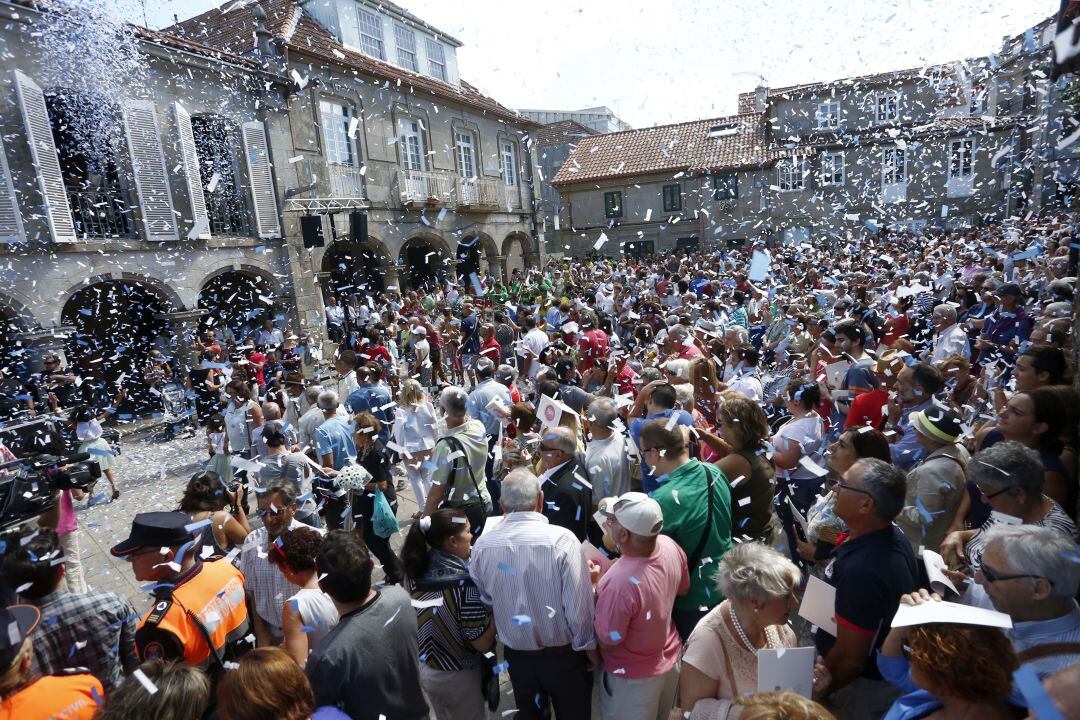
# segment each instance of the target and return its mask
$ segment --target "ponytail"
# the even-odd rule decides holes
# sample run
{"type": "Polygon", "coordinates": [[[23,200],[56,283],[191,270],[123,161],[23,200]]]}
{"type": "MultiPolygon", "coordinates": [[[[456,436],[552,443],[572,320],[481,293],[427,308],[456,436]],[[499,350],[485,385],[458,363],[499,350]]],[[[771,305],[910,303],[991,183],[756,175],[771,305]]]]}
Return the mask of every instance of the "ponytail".
{"type": "Polygon", "coordinates": [[[460,533],[463,526],[468,524],[467,516],[460,509],[442,508],[429,515],[413,523],[406,537],[401,554],[401,559],[406,577],[414,581],[424,576],[428,568],[431,549],[442,549],[449,538],[460,533]]]}

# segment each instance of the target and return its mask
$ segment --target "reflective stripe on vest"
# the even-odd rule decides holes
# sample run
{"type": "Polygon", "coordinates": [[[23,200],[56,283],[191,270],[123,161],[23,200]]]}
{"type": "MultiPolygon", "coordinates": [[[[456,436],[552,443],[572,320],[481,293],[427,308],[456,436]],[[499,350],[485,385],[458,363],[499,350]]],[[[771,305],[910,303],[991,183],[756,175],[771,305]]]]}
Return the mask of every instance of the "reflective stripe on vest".
{"type": "MultiPolygon", "coordinates": [[[[225,560],[204,563],[200,571],[173,591],[170,605],[161,619],[156,623],[157,627],[175,635],[182,644],[185,662],[193,666],[208,667],[214,655],[205,638],[209,636],[215,650],[221,654],[229,644],[236,642],[248,633],[248,618],[242,573],[225,560]],[[206,634],[197,626],[196,622],[203,624],[206,634]]],[[[148,621],[145,617],[139,627],[148,621]]],[[[162,601],[155,608],[160,608],[162,601]]]]}

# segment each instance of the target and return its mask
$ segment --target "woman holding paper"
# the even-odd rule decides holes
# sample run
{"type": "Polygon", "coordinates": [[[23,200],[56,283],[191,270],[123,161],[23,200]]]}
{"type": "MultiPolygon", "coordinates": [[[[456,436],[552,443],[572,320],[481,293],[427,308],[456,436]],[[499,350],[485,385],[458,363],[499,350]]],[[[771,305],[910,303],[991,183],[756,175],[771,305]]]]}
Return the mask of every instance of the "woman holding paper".
{"type": "MultiPolygon", "coordinates": [[[[672,717],[683,718],[685,709],[689,720],[726,720],[738,697],[758,692],[758,651],[796,647],[796,636],[787,624],[790,614],[797,606],[795,591],[801,581],[801,572],[792,562],[775,550],[756,542],[737,544],[723,556],[717,575],[717,589],[727,598],[700,621],[690,636],[684,653],[680,678],[680,707],[673,710],[672,717]]],[[[826,687],[830,679],[824,665],[817,661],[813,671],[813,686],[826,687]]]]}
{"type": "MultiPolygon", "coordinates": [[[[1020,709],[1008,703],[1012,685],[1012,673],[1020,666],[1011,642],[1000,628],[983,625],[977,614],[1000,616],[1011,627],[1007,616],[997,612],[967,608],[972,615],[970,624],[935,622],[932,610],[927,611],[925,621],[919,624],[893,628],[887,636],[877,660],[878,668],[885,679],[905,693],[890,708],[882,720],[914,720],[918,718],[978,718],[982,720],[1004,720],[1018,717],[1020,709]]],[[[901,606],[935,605],[940,598],[924,589],[901,597],[901,606]]],[[[949,603],[941,603],[942,609],[962,607],[949,603]]]]}
{"type": "Polygon", "coordinates": [[[402,549],[402,562],[416,616],[419,651],[421,659],[421,683],[437,720],[472,720],[485,717],[485,697],[480,690],[490,682],[498,683],[498,675],[493,673],[483,654],[492,648],[496,630],[491,607],[483,603],[468,570],[468,561],[471,554],[472,536],[467,516],[459,509],[441,508],[413,523],[402,549]]]}

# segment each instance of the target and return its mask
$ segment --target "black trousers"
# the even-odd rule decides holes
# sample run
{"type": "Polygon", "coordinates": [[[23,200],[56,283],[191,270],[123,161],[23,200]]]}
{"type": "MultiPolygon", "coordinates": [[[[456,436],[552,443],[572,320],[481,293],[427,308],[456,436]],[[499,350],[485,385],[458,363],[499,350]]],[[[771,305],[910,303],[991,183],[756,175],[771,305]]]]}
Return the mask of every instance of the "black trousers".
{"type": "MultiPolygon", "coordinates": [[[[386,584],[402,584],[404,577],[403,569],[400,559],[392,550],[389,538],[382,538],[375,533],[369,519],[373,514],[373,500],[368,493],[362,493],[353,499],[353,513],[355,528],[362,536],[365,543],[383,567],[386,584]]],[[[347,503],[343,498],[330,498],[326,504],[325,520],[329,529],[339,529],[344,527],[347,503]]],[[[396,515],[398,503],[396,499],[389,504],[396,515]]]]}
{"type": "Polygon", "coordinates": [[[543,720],[549,701],[558,720],[591,720],[593,673],[586,669],[587,657],[585,652],[571,652],[560,655],[533,655],[505,647],[504,658],[509,664],[509,671],[517,710],[516,720],[543,720]]]}

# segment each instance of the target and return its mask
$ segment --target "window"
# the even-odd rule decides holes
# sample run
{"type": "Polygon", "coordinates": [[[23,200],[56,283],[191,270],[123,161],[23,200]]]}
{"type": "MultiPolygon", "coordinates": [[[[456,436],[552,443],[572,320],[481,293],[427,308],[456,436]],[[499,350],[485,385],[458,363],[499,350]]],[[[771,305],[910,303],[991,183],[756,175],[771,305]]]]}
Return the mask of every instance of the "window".
{"type": "Polygon", "coordinates": [[[426,38],[426,47],[428,62],[428,70],[430,75],[444,82],[448,81],[445,55],[443,46],[438,42],[430,38],[426,38]]]}
{"type": "Polygon", "coordinates": [[[419,72],[417,58],[415,33],[410,29],[400,25],[395,25],[395,36],[397,48],[397,53],[398,65],[405,69],[415,72],[419,72]]]}
{"type": "Polygon", "coordinates": [[[738,190],[737,175],[730,173],[713,175],[714,200],[721,201],[735,201],[738,197],[738,190]]]}
{"type": "Polygon", "coordinates": [[[399,122],[399,141],[401,148],[402,161],[405,169],[413,171],[424,171],[425,155],[423,139],[419,122],[409,118],[401,118],[399,122]]]}
{"type": "Polygon", "coordinates": [[[605,217],[612,218],[622,217],[623,213],[622,204],[622,191],[613,191],[604,193],[604,199],[605,217]]]}
{"type": "Polygon", "coordinates": [[[245,236],[251,234],[248,211],[237,168],[237,158],[242,157],[238,150],[238,140],[234,128],[221,116],[192,116],[192,126],[207,209],[210,220],[210,232],[214,235],[245,236]]]}
{"type": "Polygon", "coordinates": [[[662,189],[663,203],[663,208],[664,212],[676,212],[681,211],[681,186],[678,184],[664,185],[662,189]]]}
{"type": "Polygon", "coordinates": [[[467,179],[472,179],[477,177],[476,166],[476,150],[474,137],[471,132],[459,131],[454,131],[457,154],[458,168],[461,177],[467,179]]]}
{"type": "Polygon", "coordinates": [[[843,153],[826,153],[821,156],[821,186],[839,186],[845,184],[845,161],[843,153]]]}
{"type": "Polygon", "coordinates": [[[361,47],[364,53],[381,60],[385,60],[384,44],[381,18],[375,14],[358,7],[357,11],[361,38],[361,47]]]}
{"type": "Polygon", "coordinates": [[[970,92],[969,113],[972,115],[980,115],[984,113],[986,105],[986,91],[984,87],[974,83],[970,92]]]}
{"type": "Polygon", "coordinates": [[[974,140],[970,139],[950,140],[950,159],[948,176],[950,180],[971,178],[973,174],[973,162],[974,140]]]}
{"type": "Polygon", "coordinates": [[[739,125],[736,123],[727,123],[710,127],[709,133],[707,134],[707,138],[718,138],[736,135],[739,131],[739,125]]]}
{"type": "Polygon", "coordinates": [[[892,91],[878,92],[875,98],[876,118],[876,123],[887,123],[896,122],[899,118],[899,93],[892,91]]]}
{"type": "Polygon", "coordinates": [[[805,189],[805,180],[808,165],[807,158],[797,156],[788,159],[782,160],[777,164],[778,176],[777,183],[781,191],[796,191],[805,189]]]}
{"type": "Polygon", "coordinates": [[[350,107],[333,101],[321,100],[320,105],[320,119],[323,137],[323,150],[327,163],[341,165],[356,165],[353,143],[349,136],[349,130],[352,114],[350,107]]]}
{"type": "Polygon", "coordinates": [[[839,101],[830,101],[818,104],[816,116],[818,129],[834,129],[839,127],[839,101]]]}
{"type": "Polygon", "coordinates": [[[500,152],[503,177],[506,185],[510,187],[516,186],[517,182],[516,171],[516,150],[514,144],[509,142],[502,142],[500,152]]]}
{"type": "Polygon", "coordinates": [[[882,172],[882,181],[884,185],[905,184],[907,180],[906,149],[893,147],[884,149],[883,153],[882,172]]]}

